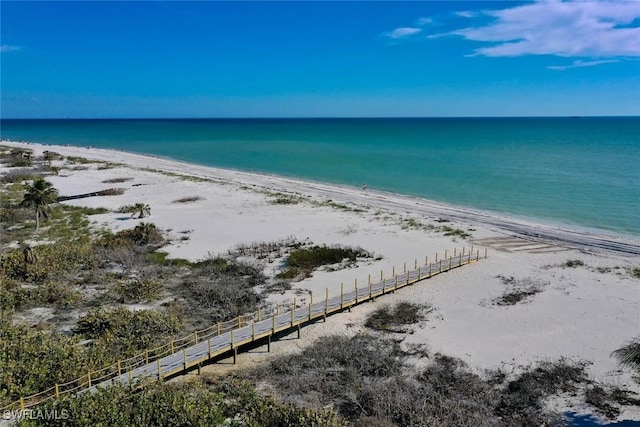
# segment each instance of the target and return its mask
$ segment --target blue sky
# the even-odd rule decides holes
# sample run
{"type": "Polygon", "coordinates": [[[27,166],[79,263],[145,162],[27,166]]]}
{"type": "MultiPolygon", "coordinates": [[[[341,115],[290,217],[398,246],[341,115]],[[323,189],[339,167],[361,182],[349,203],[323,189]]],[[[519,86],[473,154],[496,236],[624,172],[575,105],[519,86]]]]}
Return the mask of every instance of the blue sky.
{"type": "Polygon", "coordinates": [[[537,2],[432,2],[155,2],[0,2],[1,117],[6,118],[122,117],[320,117],[640,115],[640,1],[549,1],[537,2]]]}

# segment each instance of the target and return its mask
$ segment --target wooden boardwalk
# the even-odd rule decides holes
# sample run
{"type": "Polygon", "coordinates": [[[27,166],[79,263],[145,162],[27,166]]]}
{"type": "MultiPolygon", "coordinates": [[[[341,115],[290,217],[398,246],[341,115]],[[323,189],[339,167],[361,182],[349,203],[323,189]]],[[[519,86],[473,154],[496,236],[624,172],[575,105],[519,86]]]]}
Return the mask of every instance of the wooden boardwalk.
{"type": "MultiPolygon", "coordinates": [[[[220,323],[181,339],[176,340],[127,360],[119,361],[113,365],[88,374],[78,379],[65,384],[57,384],[53,387],[35,395],[23,398],[0,410],[26,409],[65,394],[74,394],[115,383],[141,384],[150,379],[159,380],[178,375],[202,364],[231,356],[236,357],[237,353],[261,340],[265,340],[270,345],[272,337],[280,333],[297,330],[306,324],[342,311],[447,271],[477,261],[482,258],[479,251],[463,250],[441,259],[431,263],[425,258],[425,266],[419,266],[416,259],[413,270],[407,270],[405,263],[402,273],[396,274],[395,269],[390,277],[384,278],[382,272],[380,281],[367,283],[359,286],[357,280],[348,291],[342,284],[340,295],[330,296],[327,288],[324,300],[316,301],[310,300],[308,304],[300,306],[294,301],[291,307],[282,309],[278,306],[270,310],[259,311],[250,315],[242,316],[230,322],[220,323]]],[[[486,258],[486,249],[482,257],[486,258]]]]}

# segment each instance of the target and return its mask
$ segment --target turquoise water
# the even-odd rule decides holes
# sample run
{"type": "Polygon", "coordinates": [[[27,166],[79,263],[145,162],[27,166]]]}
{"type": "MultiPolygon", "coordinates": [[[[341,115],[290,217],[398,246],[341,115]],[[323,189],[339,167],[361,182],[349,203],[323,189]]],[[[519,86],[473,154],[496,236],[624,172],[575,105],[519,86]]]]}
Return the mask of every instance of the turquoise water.
{"type": "Polygon", "coordinates": [[[159,155],[206,165],[267,173],[356,186],[366,183],[371,188],[424,197],[433,200],[563,224],[604,230],[624,234],[640,235],[640,117],[620,118],[471,118],[371,119],[105,120],[1,120],[1,138],[53,144],[89,145],[159,155]]]}

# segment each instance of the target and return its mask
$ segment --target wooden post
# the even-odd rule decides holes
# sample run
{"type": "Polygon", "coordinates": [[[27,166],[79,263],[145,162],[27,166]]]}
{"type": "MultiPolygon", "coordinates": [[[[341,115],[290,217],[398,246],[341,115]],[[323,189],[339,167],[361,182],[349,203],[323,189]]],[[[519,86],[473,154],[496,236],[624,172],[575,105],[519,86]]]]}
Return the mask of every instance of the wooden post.
{"type": "Polygon", "coordinates": [[[271,339],[271,335],[268,336],[268,340],[267,347],[269,353],[270,351],[271,339]]]}
{"type": "Polygon", "coordinates": [[[241,328],[241,317],[239,316],[237,317],[238,321],[238,328],[241,328]]]}
{"type": "Polygon", "coordinates": [[[252,322],[252,340],[255,341],[255,322],[252,322]]]}
{"type": "Polygon", "coordinates": [[[221,333],[221,326],[219,321],[217,324],[217,335],[219,336],[221,333]]]}
{"type": "Polygon", "coordinates": [[[20,396],[19,402],[20,400],[20,409],[23,414],[25,410],[25,408],[24,398],[20,396]]]}
{"type": "Polygon", "coordinates": [[[120,377],[121,373],[121,361],[119,358],[117,361],[118,374],[120,377]]]}
{"type": "Polygon", "coordinates": [[[384,275],[383,270],[381,270],[380,275],[380,279],[382,282],[383,278],[383,273],[384,275]]]}
{"type": "Polygon", "coordinates": [[[486,260],[487,256],[487,248],[485,248],[485,252],[484,257],[486,260]]]}
{"type": "Polygon", "coordinates": [[[275,314],[272,318],[272,333],[275,333],[276,325],[276,316],[275,314]]]}
{"type": "Polygon", "coordinates": [[[405,273],[407,272],[406,263],[407,262],[404,262],[403,267],[403,272],[405,273]]]}
{"type": "Polygon", "coordinates": [[[414,265],[414,269],[417,269],[418,267],[417,259],[415,259],[414,265]]]}
{"type": "Polygon", "coordinates": [[[462,251],[462,255],[466,254],[465,253],[465,248],[463,245],[462,251]]]}
{"type": "Polygon", "coordinates": [[[129,382],[132,382],[133,378],[133,375],[132,370],[129,370],[128,374],[129,380],[129,382]]]}
{"type": "Polygon", "coordinates": [[[59,385],[57,384],[55,384],[55,392],[56,398],[59,398],[59,385]]]}
{"type": "Polygon", "coordinates": [[[393,266],[392,269],[392,276],[395,276],[395,266],[393,266]]]}
{"type": "Polygon", "coordinates": [[[233,364],[235,365],[237,362],[237,348],[234,348],[233,351],[233,364]]]}
{"type": "Polygon", "coordinates": [[[418,281],[422,280],[421,279],[421,268],[418,268],[418,281]]]}
{"type": "Polygon", "coordinates": [[[90,370],[87,374],[88,383],[88,387],[90,388],[92,384],[91,381],[91,374],[90,370]]]}
{"type": "Polygon", "coordinates": [[[208,341],[208,359],[211,359],[212,355],[212,351],[211,338],[209,338],[208,341]]]}
{"type": "Polygon", "coordinates": [[[160,357],[159,359],[158,357],[157,362],[158,380],[162,380],[162,375],[161,368],[160,357]]]}
{"type": "Polygon", "coordinates": [[[262,321],[261,320],[261,309],[259,306],[258,311],[258,322],[262,321]]]}
{"type": "Polygon", "coordinates": [[[301,328],[299,323],[298,322],[297,329],[297,339],[300,339],[301,328]]]}
{"type": "Polygon", "coordinates": [[[329,291],[327,287],[325,290],[325,302],[324,319],[326,323],[326,315],[328,311],[328,305],[329,291]]]}
{"type": "Polygon", "coordinates": [[[310,301],[309,305],[312,305],[313,303],[313,293],[312,291],[308,292],[310,293],[310,301]]]}
{"type": "Polygon", "coordinates": [[[175,352],[175,346],[173,338],[170,343],[171,353],[172,354],[176,353],[175,352]]]}
{"type": "Polygon", "coordinates": [[[447,250],[445,250],[444,257],[446,260],[447,256],[447,250]]]}
{"type": "Polygon", "coordinates": [[[443,272],[442,271],[442,258],[439,262],[439,273],[443,272]]]}
{"type": "Polygon", "coordinates": [[[230,332],[231,340],[231,348],[234,348],[234,332],[233,328],[230,332]]]}
{"type": "Polygon", "coordinates": [[[294,298],[293,303],[293,309],[291,311],[291,326],[295,325],[294,324],[295,309],[296,305],[296,298],[294,298]]]}
{"type": "Polygon", "coordinates": [[[398,283],[398,277],[397,275],[395,276],[394,291],[397,289],[398,283]]]}
{"type": "Polygon", "coordinates": [[[436,252],[435,259],[436,264],[438,261],[438,255],[436,252]]]}
{"type": "Polygon", "coordinates": [[[187,354],[186,349],[183,349],[183,358],[184,368],[186,371],[187,367],[187,354]]]}
{"type": "Polygon", "coordinates": [[[357,305],[358,301],[358,288],[357,279],[356,277],[354,284],[355,282],[355,302],[357,305]]]}
{"type": "Polygon", "coordinates": [[[428,265],[428,256],[425,256],[425,266],[428,265]]]}
{"type": "Polygon", "coordinates": [[[313,305],[309,304],[309,310],[308,319],[311,320],[312,314],[312,306],[313,305]]]}
{"type": "Polygon", "coordinates": [[[373,284],[369,283],[369,299],[372,299],[372,285],[373,284]]]}
{"type": "Polygon", "coordinates": [[[456,250],[458,249],[454,248],[453,258],[454,257],[456,256],[456,250]]]}
{"type": "Polygon", "coordinates": [[[280,308],[279,304],[276,304],[276,314],[279,315],[280,313],[280,308]]]}
{"type": "Polygon", "coordinates": [[[479,261],[479,248],[477,251],[476,261],[479,261]]]}
{"type": "Polygon", "coordinates": [[[341,310],[343,309],[344,297],[344,283],[341,283],[341,289],[340,300],[340,304],[341,310]]]}
{"type": "Polygon", "coordinates": [[[198,344],[198,333],[196,330],[194,333],[194,338],[195,344],[198,344]]]}
{"type": "Polygon", "coordinates": [[[147,365],[149,363],[149,359],[148,350],[145,350],[145,361],[147,365]]]}

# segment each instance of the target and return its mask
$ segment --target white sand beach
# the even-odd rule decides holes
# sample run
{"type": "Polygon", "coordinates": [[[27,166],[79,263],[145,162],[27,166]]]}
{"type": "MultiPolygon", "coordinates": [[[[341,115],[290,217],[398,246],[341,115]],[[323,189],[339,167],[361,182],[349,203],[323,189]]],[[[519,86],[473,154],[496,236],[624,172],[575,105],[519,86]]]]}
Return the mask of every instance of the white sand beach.
{"type": "MultiPolygon", "coordinates": [[[[275,344],[269,357],[299,349],[324,334],[350,334],[364,330],[366,315],[380,305],[402,300],[431,305],[435,310],[404,339],[407,344],[425,344],[429,350],[464,359],[475,371],[505,366],[507,372],[540,360],[553,360],[561,357],[589,361],[588,373],[593,380],[640,392],[640,385],[633,380],[631,369],[621,368],[610,353],[640,334],[640,279],[633,277],[630,269],[640,267],[640,239],[574,230],[452,206],[417,198],[381,192],[201,166],[161,158],[102,149],[18,143],[3,141],[4,145],[32,148],[37,156],[45,150],[119,164],[105,169],[95,162],[60,171],[59,175],[46,178],[64,195],[82,194],[114,187],[126,189],[120,196],[94,197],[63,202],[80,206],[109,208],[109,213],[91,216],[95,226],[119,230],[133,227],[141,221],[153,222],[172,239],[164,249],[170,257],[200,260],[211,254],[224,254],[241,244],[272,241],[289,238],[321,244],[359,246],[383,258],[336,271],[318,271],[311,277],[295,284],[293,291],[270,296],[272,302],[287,302],[292,299],[323,298],[326,291],[335,296],[343,285],[352,287],[355,279],[365,284],[369,276],[376,277],[421,262],[472,247],[488,258],[420,283],[305,328],[300,339],[275,344]],[[510,288],[499,276],[536,284],[541,291],[514,305],[497,305],[492,302],[510,288]],[[144,201],[151,206],[151,218],[139,219],[115,212],[120,206],[144,201]],[[446,226],[469,233],[472,237],[447,236],[439,227],[446,226]],[[279,196],[298,201],[294,204],[273,203],[279,196]],[[103,182],[115,178],[131,178],[116,184],[103,182]],[[568,260],[580,260],[584,265],[566,266],[568,260]],[[180,198],[199,198],[189,203],[176,203],[180,198]]],[[[640,408],[625,409],[619,419],[640,420],[640,408]]],[[[258,353],[241,356],[241,365],[268,357],[258,353]]],[[[277,269],[279,260],[274,260],[264,268],[277,269]]],[[[571,398],[556,405],[571,405],[571,398]]],[[[575,413],[585,408],[573,407],[575,413]]]]}

